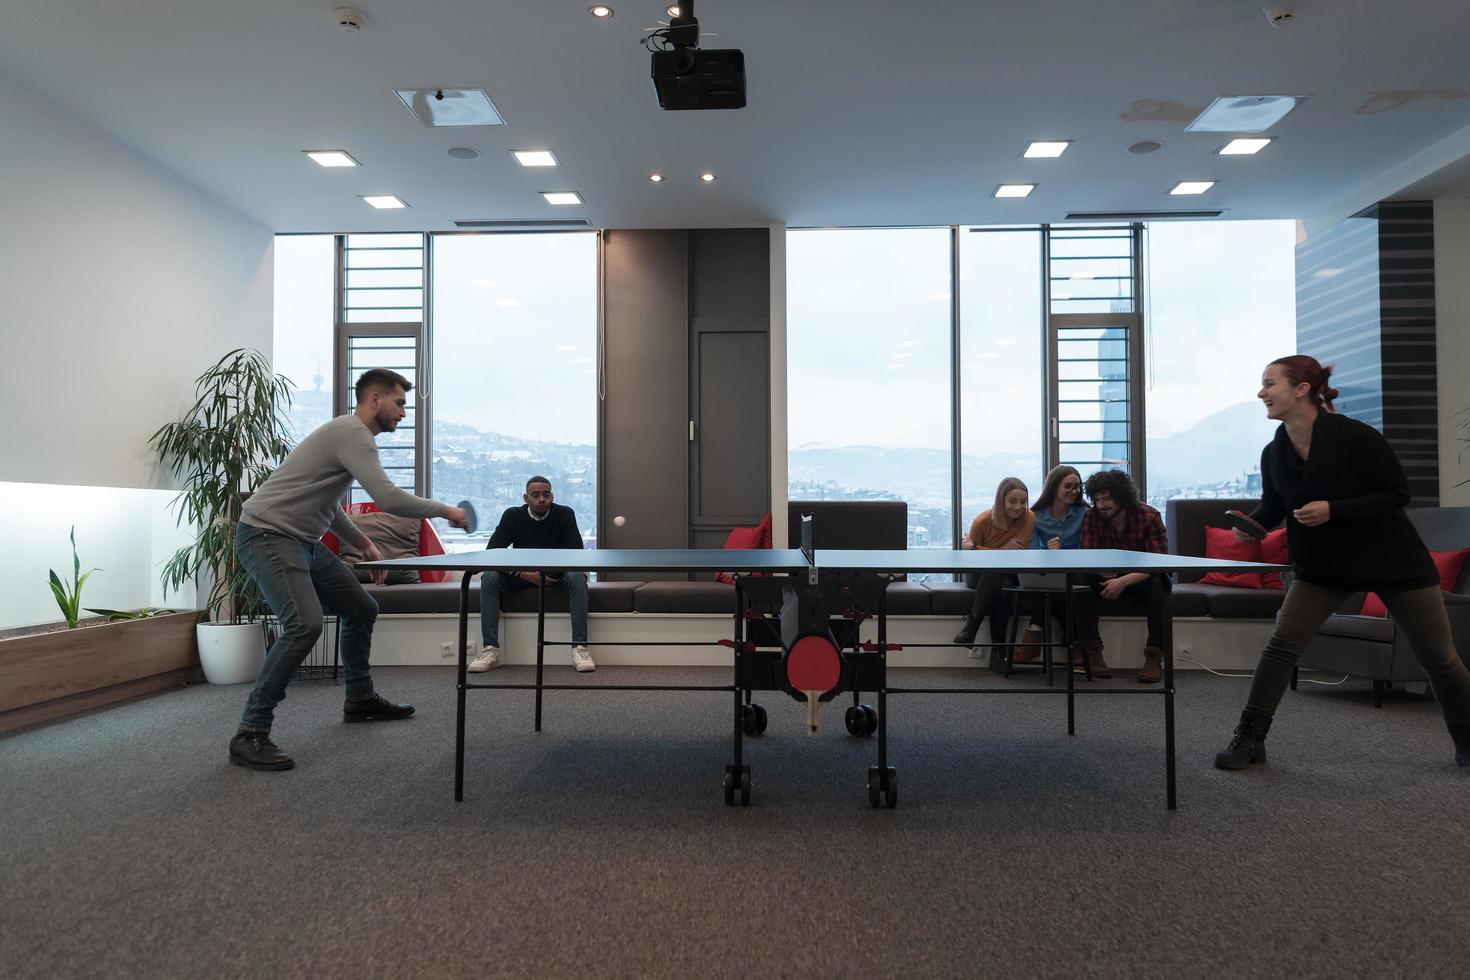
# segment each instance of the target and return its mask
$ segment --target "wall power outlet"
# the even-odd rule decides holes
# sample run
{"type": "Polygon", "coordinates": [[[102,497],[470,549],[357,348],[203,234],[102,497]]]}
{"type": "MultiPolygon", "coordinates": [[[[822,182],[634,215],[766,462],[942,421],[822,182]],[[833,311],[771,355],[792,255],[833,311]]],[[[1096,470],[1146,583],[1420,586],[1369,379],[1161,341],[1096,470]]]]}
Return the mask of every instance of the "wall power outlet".
{"type": "MultiPolygon", "coordinates": [[[[440,644],[441,657],[451,659],[455,658],[457,654],[457,644],[450,641],[445,641],[440,644]]],[[[473,640],[468,640],[466,646],[467,658],[472,659],[478,655],[478,642],[473,640]]]]}

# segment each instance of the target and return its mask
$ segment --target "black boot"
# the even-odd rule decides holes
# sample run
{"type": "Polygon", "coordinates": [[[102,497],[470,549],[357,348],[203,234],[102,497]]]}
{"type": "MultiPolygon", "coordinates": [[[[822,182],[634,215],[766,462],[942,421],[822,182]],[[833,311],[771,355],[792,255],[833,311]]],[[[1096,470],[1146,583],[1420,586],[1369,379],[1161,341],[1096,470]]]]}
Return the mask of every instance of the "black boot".
{"type": "Polygon", "coordinates": [[[229,759],[234,764],[258,771],[276,771],[294,768],[294,761],[277,747],[269,738],[269,733],[240,731],[231,739],[229,747],[229,759]]]}
{"type": "Polygon", "coordinates": [[[367,722],[404,719],[415,713],[413,706],[392,703],[375,693],[367,699],[358,701],[348,700],[344,702],[344,722],[367,722]]]}
{"type": "Polygon", "coordinates": [[[1215,762],[1216,767],[1227,770],[1241,770],[1252,764],[1264,764],[1267,760],[1264,741],[1272,722],[1273,715],[1247,706],[1243,711],[1228,748],[1216,755],[1215,762]]]}
{"type": "Polygon", "coordinates": [[[963,625],[952,641],[955,644],[965,646],[973,645],[981,621],[967,616],[963,625]]]}
{"type": "Polygon", "coordinates": [[[1446,723],[1456,748],[1456,763],[1461,766],[1470,766],[1470,722],[1446,723]]]}

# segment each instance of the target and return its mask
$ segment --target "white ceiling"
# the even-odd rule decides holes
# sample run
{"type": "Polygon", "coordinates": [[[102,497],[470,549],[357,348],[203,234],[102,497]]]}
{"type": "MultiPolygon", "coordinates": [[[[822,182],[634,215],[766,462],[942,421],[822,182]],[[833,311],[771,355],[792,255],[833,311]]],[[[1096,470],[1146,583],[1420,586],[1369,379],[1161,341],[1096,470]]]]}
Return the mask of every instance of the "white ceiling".
{"type": "Polygon", "coordinates": [[[1251,0],[935,0],[696,0],[706,47],[740,47],[746,58],[750,106],[731,112],[664,112],[657,107],[639,37],[663,14],[663,1],[613,0],[614,19],[594,21],[584,0],[357,0],[369,19],[360,34],[341,33],[329,16],[332,0],[0,0],[0,70],[277,231],[445,230],[455,218],[530,219],[581,217],[603,227],[1001,223],[1057,220],[1069,211],[1221,207],[1233,218],[1293,217],[1341,206],[1372,180],[1432,146],[1470,137],[1470,97],[1434,97],[1367,114],[1355,111],[1384,91],[1470,91],[1470,18],[1464,0],[1301,0],[1295,25],[1274,29],[1251,0]],[[1184,123],[1119,119],[1139,99],[1203,106],[1218,95],[1303,94],[1312,98],[1272,131],[1280,139],[1257,157],[1216,157],[1222,136],[1184,133],[1184,123]],[[423,129],[392,93],[396,87],[485,87],[509,123],[504,128],[423,129]],[[310,148],[345,148],[364,164],[355,170],[320,170],[300,154],[310,148]],[[507,152],[514,148],[552,148],[563,164],[555,171],[521,169],[507,152]],[[1060,160],[1022,160],[1024,144],[1039,137],[1076,141],[1060,160]],[[412,206],[404,212],[373,212],[356,195],[395,192],[412,206]],[[1217,179],[1218,187],[1202,197],[1172,198],[1166,192],[1179,179],[1217,179]],[[996,183],[1038,182],[1029,200],[991,199],[996,183]],[[577,190],[585,205],[559,209],[541,201],[540,190],[577,190]],[[1130,155],[1127,145],[1152,138],[1165,146],[1149,156],[1130,155]],[[480,160],[452,160],[444,152],[455,144],[476,147],[480,160]],[[720,174],[712,186],[695,180],[704,168],[720,174]],[[668,177],[660,186],[645,180],[654,169],[668,177]]]}

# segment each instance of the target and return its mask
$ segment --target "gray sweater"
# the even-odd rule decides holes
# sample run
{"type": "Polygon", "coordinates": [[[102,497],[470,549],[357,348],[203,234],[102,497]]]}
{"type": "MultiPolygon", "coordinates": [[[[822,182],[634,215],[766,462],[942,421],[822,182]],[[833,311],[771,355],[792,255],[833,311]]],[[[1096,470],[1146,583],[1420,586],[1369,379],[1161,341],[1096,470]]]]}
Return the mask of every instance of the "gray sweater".
{"type": "Polygon", "coordinates": [[[242,522],[306,542],[315,542],[330,528],[341,539],[362,547],[366,538],[339,507],[355,478],[381,510],[403,517],[447,517],[451,508],[444,503],[415,496],[395,486],[384,471],[372,433],[354,413],[331,419],[304,439],[243,505],[242,522]]]}

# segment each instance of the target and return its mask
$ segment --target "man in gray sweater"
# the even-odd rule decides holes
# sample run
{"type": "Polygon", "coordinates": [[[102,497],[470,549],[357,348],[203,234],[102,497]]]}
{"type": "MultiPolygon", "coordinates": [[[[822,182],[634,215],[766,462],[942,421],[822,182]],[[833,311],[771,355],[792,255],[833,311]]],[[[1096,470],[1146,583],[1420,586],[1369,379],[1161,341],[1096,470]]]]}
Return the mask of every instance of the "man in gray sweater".
{"type": "Polygon", "coordinates": [[[390,703],[374,691],[369,665],[372,632],[378,608],[350,570],[320,540],[329,527],[342,540],[355,544],[369,561],[383,556],[339,506],[355,479],[382,511],[405,517],[446,517],[453,526],[467,526],[464,510],[407,493],[391,483],[380,462],[374,436],[394,431],[406,412],[406,396],[413,386],[404,376],[385,369],[372,369],[356,381],[356,409],[321,426],[300,443],[245,503],[237,528],[236,547],[241,564],[254,579],[280,623],[281,634],[268,651],[228,751],[231,762],[248,768],[267,771],[289,769],[295,763],[269,739],[275,706],[285,699],[287,683],[322,633],[324,608],[340,617],[340,648],[345,680],[344,722],[396,720],[413,714],[412,706],[390,703]]]}

